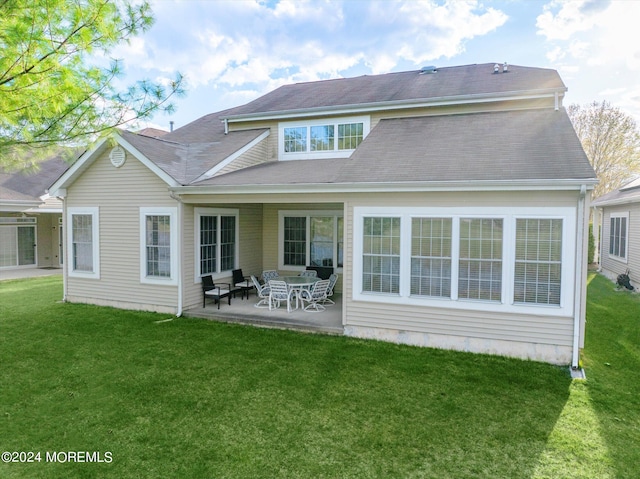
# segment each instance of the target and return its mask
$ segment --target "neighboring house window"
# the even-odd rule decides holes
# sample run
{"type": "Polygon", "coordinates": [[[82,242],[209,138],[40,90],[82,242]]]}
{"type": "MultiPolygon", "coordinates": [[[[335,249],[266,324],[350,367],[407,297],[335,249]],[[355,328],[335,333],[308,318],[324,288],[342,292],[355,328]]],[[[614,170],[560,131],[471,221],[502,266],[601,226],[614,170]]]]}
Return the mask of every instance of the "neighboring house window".
{"type": "Polygon", "coordinates": [[[460,254],[458,268],[459,272],[458,287],[458,298],[494,301],[500,301],[502,289],[502,257],[503,219],[473,218],[461,218],[459,241],[460,254]]]}
{"type": "Polygon", "coordinates": [[[37,221],[35,217],[0,217],[0,268],[34,265],[36,264],[36,223],[37,221]]]}
{"type": "Polygon", "coordinates": [[[99,279],[99,216],[97,207],[80,208],[68,207],[67,223],[69,226],[69,234],[68,253],[70,258],[69,271],[70,276],[99,279]]]}
{"type": "Polygon", "coordinates": [[[195,235],[197,243],[196,248],[197,255],[196,259],[197,269],[196,278],[206,275],[222,275],[231,271],[237,267],[238,261],[238,209],[196,208],[196,228],[195,235]]]}
{"type": "Polygon", "coordinates": [[[519,312],[527,311],[532,314],[572,316],[575,276],[572,269],[576,261],[576,208],[567,207],[534,208],[530,207],[355,207],[353,211],[353,299],[358,301],[490,311],[519,312]]]}
{"type": "Polygon", "coordinates": [[[411,295],[442,297],[451,297],[451,266],[452,244],[452,218],[412,218],[411,268],[411,295]]]}
{"type": "Polygon", "coordinates": [[[626,261],[627,259],[627,254],[626,252],[627,248],[628,226],[628,213],[623,213],[621,214],[612,214],[610,219],[609,250],[609,254],[614,257],[626,261]]]}
{"type": "Polygon", "coordinates": [[[368,134],[370,127],[370,120],[368,116],[337,119],[323,120],[311,120],[307,122],[289,122],[281,123],[279,127],[280,137],[280,159],[346,158],[355,150],[368,134]]]}
{"type": "Polygon", "coordinates": [[[400,272],[400,218],[394,217],[365,217],[364,222],[362,255],[363,253],[362,286],[363,291],[370,292],[399,294],[400,272]]]}
{"type": "Polygon", "coordinates": [[[140,208],[141,260],[140,270],[141,274],[141,282],[157,284],[177,284],[178,241],[177,208],[151,208],[140,208]]]}
{"type": "Polygon", "coordinates": [[[560,305],[562,254],[562,219],[516,219],[516,246],[514,286],[514,302],[555,305],[560,305]]]}
{"type": "Polygon", "coordinates": [[[343,238],[343,214],[331,211],[279,211],[279,234],[280,240],[279,269],[301,270],[308,266],[318,266],[342,268],[344,243],[343,238]]]}

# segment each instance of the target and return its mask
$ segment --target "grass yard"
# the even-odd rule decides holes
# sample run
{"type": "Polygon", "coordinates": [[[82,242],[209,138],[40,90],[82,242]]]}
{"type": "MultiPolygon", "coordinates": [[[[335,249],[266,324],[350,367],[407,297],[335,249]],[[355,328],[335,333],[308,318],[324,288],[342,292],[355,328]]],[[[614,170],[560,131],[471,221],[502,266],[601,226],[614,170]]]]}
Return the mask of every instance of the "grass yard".
{"type": "Polygon", "coordinates": [[[346,338],[257,328],[189,319],[168,320],[170,316],[56,302],[63,293],[59,276],[0,283],[0,451],[40,452],[40,463],[0,463],[0,478],[141,478],[146,477],[229,478],[636,478],[640,461],[640,343],[639,339],[640,297],[624,292],[614,292],[612,283],[599,276],[590,278],[587,343],[584,359],[588,381],[571,381],[567,369],[533,362],[412,347],[346,338]],[[76,451],[100,454],[103,463],[47,462],[47,452],[61,459],[76,451]]]}

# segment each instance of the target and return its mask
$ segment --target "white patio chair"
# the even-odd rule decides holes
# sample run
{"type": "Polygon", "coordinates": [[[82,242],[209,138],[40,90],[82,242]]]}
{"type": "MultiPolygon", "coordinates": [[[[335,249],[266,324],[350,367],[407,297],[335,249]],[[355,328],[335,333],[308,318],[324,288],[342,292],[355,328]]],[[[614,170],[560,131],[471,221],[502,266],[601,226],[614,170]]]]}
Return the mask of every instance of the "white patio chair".
{"type": "Polygon", "coordinates": [[[251,280],[256,290],[258,297],[261,298],[259,302],[254,305],[254,307],[259,308],[268,308],[269,306],[270,288],[268,284],[261,285],[256,277],[252,275],[251,280]]]}
{"type": "Polygon", "coordinates": [[[322,302],[327,299],[327,293],[329,289],[330,280],[321,280],[316,282],[310,290],[302,290],[299,297],[303,304],[308,303],[303,309],[308,312],[321,312],[326,309],[322,302]]]}
{"type": "Polygon", "coordinates": [[[303,270],[299,275],[299,276],[310,277],[317,277],[317,271],[313,270],[303,270]]]}
{"type": "Polygon", "coordinates": [[[337,274],[333,273],[332,273],[329,278],[329,286],[326,297],[322,302],[323,305],[333,305],[336,303],[329,297],[333,296],[334,292],[334,288],[338,278],[337,274]]]}
{"type": "Polygon", "coordinates": [[[269,302],[269,309],[279,308],[281,302],[286,300],[287,307],[287,311],[290,312],[292,311],[291,306],[291,292],[288,287],[286,281],[274,280],[270,280],[268,284],[270,289],[269,302]]]}

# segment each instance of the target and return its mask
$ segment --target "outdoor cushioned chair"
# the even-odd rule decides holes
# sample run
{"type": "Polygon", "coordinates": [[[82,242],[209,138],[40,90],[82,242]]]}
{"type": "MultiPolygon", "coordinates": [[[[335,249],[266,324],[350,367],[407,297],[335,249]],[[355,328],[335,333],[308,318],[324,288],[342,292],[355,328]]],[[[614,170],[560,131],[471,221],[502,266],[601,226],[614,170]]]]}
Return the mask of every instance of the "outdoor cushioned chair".
{"type": "Polygon", "coordinates": [[[268,308],[270,300],[270,288],[268,283],[263,285],[260,283],[256,277],[252,275],[251,278],[253,284],[256,289],[257,294],[259,298],[262,298],[259,302],[254,305],[254,307],[259,308],[268,308]]]}
{"type": "Polygon", "coordinates": [[[291,293],[285,281],[275,280],[271,279],[268,284],[270,288],[269,303],[269,309],[279,308],[281,302],[285,301],[287,305],[287,311],[291,313],[291,293]]]}
{"type": "Polygon", "coordinates": [[[231,285],[227,283],[214,283],[211,275],[202,277],[203,305],[204,309],[206,306],[206,298],[213,299],[217,305],[218,309],[220,309],[220,303],[222,298],[228,298],[228,304],[231,305],[231,295],[235,290],[231,290],[231,285]]]}
{"type": "Polygon", "coordinates": [[[242,269],[237,269],[232,271],[232,283],[236,289],[241,291],[241,297],[243,300],[246,292],[247,299],[249,298],[249,294],[253,286],[249,277],[245,277],[242,272],[242,269]]]}
{"type": "Polygon", "coordinates": [[[278,278],[279,274],[276,270],[267,270],[262,272],[262,281],[266,284],[268,284],[270,280],[278,278]]]}
{"type": "Polygon", "coordinates": [[[329,287],[326,296],[327,296],[322,302],[323,305],[332,305],[336,303],[329,297],[333,296],[334,292],[334,288],[338,278],[337,274],[333,273],[332,273],[329,278],[329,287]]]}
{"type": "Polygon", "coordinates": [[[316,282],[310,290],[302,290],[299,297],[303,304],[308,303],[304,308],[304,311],[311,312],[320,312],[326,309],[321,303],[327,299],[327,293],[329,289],[330,280],[321,280],[316,282]]]}
{"type": "Polygon", "coordinates": [[[313,270],[304,270],[298,275],[300,276],[317,277],[317,271],[313,270]]]}

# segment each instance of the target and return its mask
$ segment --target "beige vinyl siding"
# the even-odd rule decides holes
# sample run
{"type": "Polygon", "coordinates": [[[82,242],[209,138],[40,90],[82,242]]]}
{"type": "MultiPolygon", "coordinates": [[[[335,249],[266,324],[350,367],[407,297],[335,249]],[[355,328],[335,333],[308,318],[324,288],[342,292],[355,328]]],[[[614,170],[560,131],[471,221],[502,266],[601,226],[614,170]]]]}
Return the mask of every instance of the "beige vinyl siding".
{"type": "MultiPolygon", "coordinates": [[[[278,270],[279,240],[279,211],[283,210],[292,211],[298,210],[301,211],[335,211],[339,213],[343,213],[343,207],[342,203],[323,203],[322,200],[328,200],[328,195],[315,195],[317,200],[312,204],[289,204],[285,203],[269,204],[265,205],[264,210],[264,225],[263,248],[264,253],[263,266],[263,270],[278,270]]],[[[298,271],[290,271],[282,270],[281,274],[291,273],[298,274],[298,271]]],[[[342,286],[340,280],[334,291],[340,291],[342,286]]]]}
{"type": "Polygon", "coordinates": [[[268,137],[245,153],[241,155],[219,171],[215,176],[224,174],[244,168],[263,163],[269,160],[268,154],[269,146],[269,139],[268,137]]]}
{"type": "Polygon", "coordinates": [[[351,196],[346,204],[346,222],[349,226],[345,232],[345,263],[343,321],[346,326],[375,328],[489,340],[502,340],[567,347],[572,345],[573,318],[542,315],[487,312],[474,310],[473,302],[469,302],[468,309],[448,309],[443,301],[443,307],[374,303],[353,300],[353,236],[354,206],[412,207],[437,206],[471,206],[540,207],[540,214],[544,215],[544,206],[577,206],[578,192],[462,192],[457,193],[441,193],[365,196],[351,196]]]}
{"type": "Polygon", "coordinates": [[[99,207],[100,280],[67,277],[67,299],[73,301],[115,306],[125,308],[175,312],[178,302],[178,287],[174,285],[163,285],[141,284],[140,276],[140,207],[177,207],[178,203],[170,198],[167,185],[129,153],[123,166],[117,169],[109,162],[109,148],[68,188],[66,207],[99,207]]]}
{"type": "Polygon", "coordinates": [[[629,274],[632,281],[636,286],[640,286],[640,203],[634,203],[630,204],[604,207],[601,243],[602,241],[601,255],[600,262],[604,272],[613,279],[618,275],[624,273],[629,269],[629,274]],[[627,246],[627,263],[614,258],[609,255],[610,239],[610,221],[611,215],[617,213],[629,213],[628,223],[627,246]]]}
{"type": "Polygon", "coordinates": [[[39,267],[59,267],[59,225],[58,220],[62,214],[39,214],[37,217],[36,239],[37,249],[37,263],[39,267]]]}
{"type": "MultiPolygon", "coordinates": [[[[262,204],[210,203],[208,204],[199,204],[198,207],[239,209],[239,266],[245,276],[255,275],[259,276],[262,271],[262,235],[263,221],[262,204]]],[[[183,260],[184,268],[183,274],[184,282],[184,309],[201,306],[202,302],[202,291],[200,281],[196,279],[196,249],[198,245],[198,239],[195,235],[195,211],[193,205],[184,205],[184,224],[183,260]]],[[[220,282],[231,282],[231,277],[219,279],[220,282]]]]}

